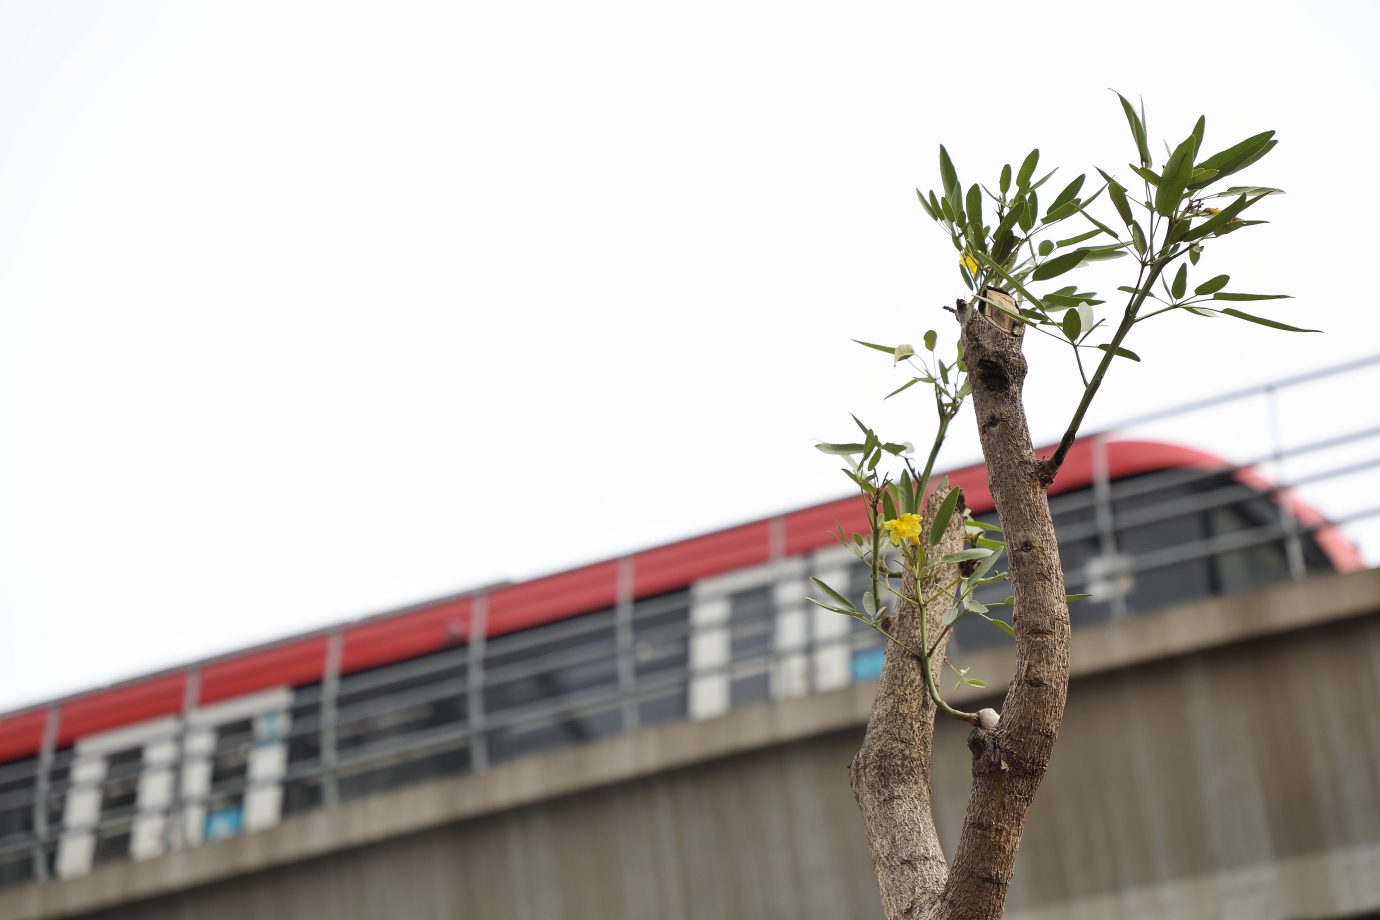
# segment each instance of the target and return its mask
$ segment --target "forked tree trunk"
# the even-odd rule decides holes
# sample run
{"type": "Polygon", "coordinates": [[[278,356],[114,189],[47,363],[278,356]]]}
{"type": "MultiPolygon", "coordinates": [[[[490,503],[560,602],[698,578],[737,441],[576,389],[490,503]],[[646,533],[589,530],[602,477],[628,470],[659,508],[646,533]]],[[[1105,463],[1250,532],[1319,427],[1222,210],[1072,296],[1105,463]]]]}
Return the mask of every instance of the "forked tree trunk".
{"type": "MultiPolygon", "coordinates": [[[[976,417],[992,494],[1007,543],[1014,602],[1017,663],[996,727],[971,730],[972,784],[965,819],[952,867],[946,865],[933,824],[929,780],[935,706],[926,693],[918,661],[894,644],[890,646],[864,744],[851,769],[853,788],[863,812],[887,919],[995,920],[1001,915],[1029,805],[1046,770],[1063,715],[1068,680],[1070,630],[1062,571],[1045,491],[1055,471],[1034,453],[1020,395],[1027,367],[1022,351],[1023,327],[1011,325],[998,313],[995,320],[960,300],[958,312],[976,417]]],[[[915,610],[902,604],[892,626],[898,639],[920,636],[915,610]]],[[[941,547],[945,553],[958,549],[961,524],[953,523],[941,547]]],[[[928,612],[931,637],[948,602],[939,599],[928,612]]],[[[930,594],[954,576],[941,572],[925,594],[930,594]]],[[[942,650],[938,650],[932,666],[942,667],[942,650]]]]}

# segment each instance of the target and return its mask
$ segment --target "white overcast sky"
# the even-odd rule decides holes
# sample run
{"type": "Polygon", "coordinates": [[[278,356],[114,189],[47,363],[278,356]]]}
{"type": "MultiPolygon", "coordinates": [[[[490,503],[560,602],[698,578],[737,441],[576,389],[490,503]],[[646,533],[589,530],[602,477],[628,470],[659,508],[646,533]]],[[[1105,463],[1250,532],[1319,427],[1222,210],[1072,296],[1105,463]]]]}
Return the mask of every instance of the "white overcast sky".
{"type": "MultiPolygon", "coordinates": [[[[1377,2],[1215,3],[1159,7],[1101,3],[529,2],[33,2],[0,2],[0,709],[495,580],[522,578],[844,494],[846,483],[812,440],[850,438],[854,410],[895,439],[928,440],[931,420],[921,399],[879,401],[902,378],[849,338],[918,342],[927,327],[957,333],[942,305],[963,293],[951,247],[917,207],[912,188],[938,186],[937,144],[948,145],[964,182],[988,181],[1035,145],[1066,180],[1096,164],[1125,176],[1132,143],[1109,86],[1146,100],[1153,143],[1177,143],[1205,113],[1208,151],[1277,128],[1280,147],[1241,179],[1288,189],[1259,208],[1271,225],[1210,246],[1197,280],[1228,271],[1233,289],[1297,294],[1260,312],[1327,331],[1305,338],[1234,321],[1175,316],[1144,325],[1130,344],[1146,361],[1119,367],[1092,413],[1092,425],[1376,351],[1372,188],[1377,137],[1377,2]]],[[[1286,443],[1380,422],[1380,372],[1284,395],[1280,414],[1286,443]]],[[[1269,446],[1259,400],[1144,431],[1245,459],[1269,446]]],[[[1067,353],[1032,341],[1028,397],[1036,440],[1055,439],[1078,394],[1067,353]]],[[[1308,493],[1334,515],[1380,499],[1371,485],[1308,493]]],[[[944,462],[969,463],[979,455],[966,413],[944,462]]],[[[1380,560],[1380,530],[1355,529],[1369,560],[1380,560]]],[[[1105,291],[1126,280],[1088,270],[1079,285],[1105,291]]]]}

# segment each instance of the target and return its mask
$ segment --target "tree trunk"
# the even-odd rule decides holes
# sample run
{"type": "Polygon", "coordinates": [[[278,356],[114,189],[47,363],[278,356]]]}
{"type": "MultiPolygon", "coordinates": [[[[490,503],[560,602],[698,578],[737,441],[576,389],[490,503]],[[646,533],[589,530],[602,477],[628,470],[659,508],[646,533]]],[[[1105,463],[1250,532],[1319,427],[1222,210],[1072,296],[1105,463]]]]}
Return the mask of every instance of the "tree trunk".
{"type": "MultiPolygon", "coordinates": [[[[997,725],[973,728],[967,741],[972,754],[972,785],[963,827],[952,867],[946,867],[933,824],[928,781],[935,706],[926,693],[918,662],[894,644],[890,647],[863,747],[851,770],[854,791],[863,812],[888,919],[994,920],[1001,915],[1029,805],[1046,770],[1062,718],[1068,683],[1070,630],[1062,571],[1045,489],[1056,471],[1034,454],[1020,395],[1027,366],[1021,350],[1024,329],[997,313],[996,321],[961,300],[957,311],[989,484],[1006,540],[1013,592],[1017,661],[997,725]]],[[[919,634],[913,611],[898,610],[897,638],[919,634]]],[[[931,605],[931,624],[948,604],[942,599],[931,605]]],[[[945,553],[958,548],[952,528],[945,541],[945,553]]]]}

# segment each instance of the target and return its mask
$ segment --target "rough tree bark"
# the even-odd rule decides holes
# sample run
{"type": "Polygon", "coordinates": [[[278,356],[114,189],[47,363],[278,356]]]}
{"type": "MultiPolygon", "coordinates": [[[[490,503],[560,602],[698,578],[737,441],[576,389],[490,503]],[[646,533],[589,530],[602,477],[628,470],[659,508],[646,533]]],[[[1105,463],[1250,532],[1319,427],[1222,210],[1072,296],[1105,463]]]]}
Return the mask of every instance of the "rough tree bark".
{"type": "MultiPolygon", "coordinates": [[[[1070,628],[1062,572],[1045,490],[1058,470],[1034,453],[1020,395],[1027,367],[1022,351],[1023,328],[959,300],[957,309],[978,428],[992,492],[1007,546],[1013,593],[1017,662],[998,722],[989,717],[969,733],[968,745],[972,753],[972,785],[964,823],[952,867],[946,865],[933,824],[929,782],[931,745],[936,707],[926,692],[918,661],[894,643],[890,646],[864,744],[851,770],[854,791],[863,812],[888,920],[993,920],[1001,916],[1029,806],[1045,773],[1062,719],[1068,683],[1070,628]]],[[[918,618],[908,604],[898,607],[894,635],[903,642],[919,635],[918,618]]],[[[957,549],[962,525],[952,525],[942,545],[944,553],[957,549]]],[[[928,612],[931,637],[948,602],[940,598],[928,612]]],[[[953,576],[941,573],[927,595],[953,576]]],[[[942,650],[936,650],[933,667],[942,667],[942,650]]]]}

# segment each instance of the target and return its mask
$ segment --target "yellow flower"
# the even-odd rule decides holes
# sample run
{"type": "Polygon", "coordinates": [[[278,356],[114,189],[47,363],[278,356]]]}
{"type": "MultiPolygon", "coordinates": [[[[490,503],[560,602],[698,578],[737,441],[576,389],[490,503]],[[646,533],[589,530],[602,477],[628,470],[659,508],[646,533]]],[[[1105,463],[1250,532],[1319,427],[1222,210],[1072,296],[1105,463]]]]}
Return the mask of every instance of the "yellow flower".
{"type": "Polygon", "coordinates": [[[1206,208],[1205,210],[1207,214],[1214,215],[1220,213],[1220,209],[1212,208],[1206,208]]]}
{"type": "Polygon", "coordinates": [[[899,546],[904,539],[918,545],[923,522],[919,515],[911,513],[904,513],[897,519],[883,522],[883,528],[888,531],[892,544],[899,546]]]}
{"type": "Polygon", "coordinates": [[[960,264],[967,269],[970,275],[976,275],[980,264],[970,255],[964,254],[960,260],[960,264]]]}

